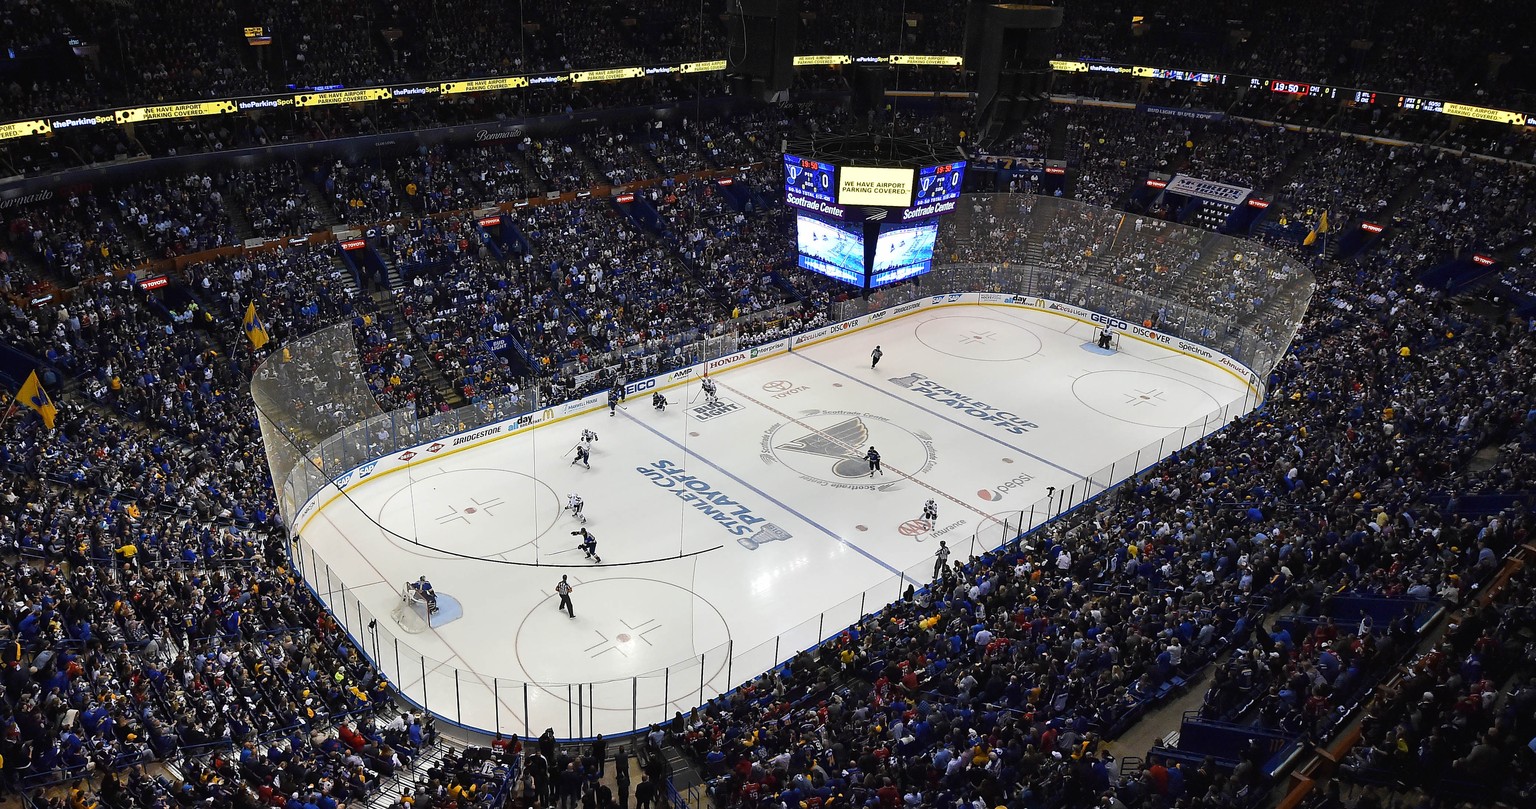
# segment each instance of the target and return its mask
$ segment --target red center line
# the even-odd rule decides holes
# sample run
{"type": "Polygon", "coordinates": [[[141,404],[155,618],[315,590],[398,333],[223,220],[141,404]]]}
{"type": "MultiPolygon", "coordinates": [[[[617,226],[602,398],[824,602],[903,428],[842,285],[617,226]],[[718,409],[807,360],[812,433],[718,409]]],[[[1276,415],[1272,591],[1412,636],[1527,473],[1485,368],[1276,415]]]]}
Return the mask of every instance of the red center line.
{"type": "MultiPolygon", "coordinates": [[[[804,428],[833,443],[857,453],[858,449],[776,408],[724,383],[717,383],[723,388],[783,418],[804,428]]],[[[927,483],[918,478],[882,461],[882,468],[887,468],[910,481],[963,508],[971,511],[983,518],[997,524],[1005,524],[992,515],[986,513],[938,488],[927,483]]]]}

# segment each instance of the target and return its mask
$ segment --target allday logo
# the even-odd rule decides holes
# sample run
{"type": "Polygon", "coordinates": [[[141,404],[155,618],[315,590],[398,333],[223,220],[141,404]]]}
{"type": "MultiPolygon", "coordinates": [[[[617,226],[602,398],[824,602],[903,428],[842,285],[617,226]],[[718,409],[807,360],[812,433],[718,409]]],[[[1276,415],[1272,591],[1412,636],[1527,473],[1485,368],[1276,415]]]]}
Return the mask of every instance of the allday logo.
{"type": "Polygon", "coordinates": [[[914,373],[907,376],[889,379],[891,383],[990,424],[994,425],[1011,434],[1021,435],[1040,426],[1019,416],[940,385],[924,375],[914,373]]]}

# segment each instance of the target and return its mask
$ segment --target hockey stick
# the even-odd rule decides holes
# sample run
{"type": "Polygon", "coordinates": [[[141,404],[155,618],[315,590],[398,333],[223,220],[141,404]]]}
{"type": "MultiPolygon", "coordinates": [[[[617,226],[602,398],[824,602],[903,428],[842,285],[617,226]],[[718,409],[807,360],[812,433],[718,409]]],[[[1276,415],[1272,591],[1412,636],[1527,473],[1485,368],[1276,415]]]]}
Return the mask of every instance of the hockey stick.
{"type": "Polygon", "coordinates": [[[703,390],[701,389],[696,390],[693,396],[689,399],[688,403],[691,405],[697,400],[699,393],[703,390]]]}

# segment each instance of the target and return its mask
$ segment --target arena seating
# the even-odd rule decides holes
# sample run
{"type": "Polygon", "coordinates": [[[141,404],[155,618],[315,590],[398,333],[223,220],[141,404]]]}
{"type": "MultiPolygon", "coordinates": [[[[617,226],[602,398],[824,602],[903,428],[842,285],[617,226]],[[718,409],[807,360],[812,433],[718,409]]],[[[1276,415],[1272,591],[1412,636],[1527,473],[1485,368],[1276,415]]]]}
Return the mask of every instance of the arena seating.
{"type": "MultiPolygon", "coordinates": [[[[1267,406],[1018,545],[956,564],[937,582],[676,722],[659,737],[691,753],[719,806],[797,805],[1257,806],[1280,763],[1339,732],[1341,717],[1363,707],[1361,741],[1340,764],[1340,780],[1378,790],[1411,786],[1437,798],[1518,801],[1531,787],[1533,586],[1529,564],[1481,606],[1507,554],[1531,540],[1530,492],[1536,483],[1536,311],[1505,321],[1449,299],[1425,273],[1475,249],[1514,257],[1502,278],[1531,294],[1532,169],[1416,146],[1391,146],[1234,120],[1198,127],[1131,110],[1059,104],[1003,149],[1042,152],[1063,118],[1069,195],[1107,207],[1103,215],[1055,223],[1040,242],[982,224],[959,260],[1013,260],[1037,243],[1046,261],[1154,294],[1169,292],[1166,262],[1217,262],[1233,281],[1222,293],[1235,309],[1263,287],[1257,270],[1164,234],[1159,210],[1140,210],[1131,235],[1107,248],[1112,219],[1151,171],[1186,171],[1271,192],[1291,224],[1253,234],[1315,263],[1320,290],[1292,349],[1272,374],[1267,406]],[[1208,673],[1204,704],[1181,723],[1180,741],[1123,770],[1103,745],[1208,673]],[[1386,232],[1359,249],[1303,244],[1325,210],[1336,226],[1379,221],[1386,232]],[[1419,656],[1437,615],[1460,618],[1419,656]]],[[[773,200],[778,142],[788,134],[847,125],[846,112],[812,104],[466,147],[446,145],[368,162],[321,160],[190,170],[99,186],[8,209],[0,342],[64,374],[56,431],[23,408],[0,427],[0,789],[61,807],[270,806],[323,809],[409,794],[414,809],[503,805],[522,754],[540,761],[526,788],[549,799],[567,762],[590,782],[594,764],[502,744],[509,768],[487,772],[467,750],[442,759],[431,720],[397,710],[386,683],[290,570],[245,382],[261,354],[237,336],[245,305],[256,300],[275,344],[333,322],[351,322],[379,406],[428,413],[533,386],[554,400],[600,388],[614,376],[667,368],[670,341],[749,320],[743,336],[764,341],[825,322],[835,286],[794,268],[787,246],[792,216],[773,200]],[[381,226],[368,238],[366,267],[328,242],[192,257],[169,267],[158,291],[137,286],[142,260],[182,257],[256,237],[304,237],[329,225],[381,226]],[[602,198],[515,209],[488,227],[463,211],[551,192],[661,179],[626,204],[602,198]],[[28,308],[28,292],[69,287],[68,302],[28,308]],[[730,181],[670,178],[701,169],[730,169],[730,181]],[[483,333],[509,336],[508,351],[487,350],[483,333]]],[[[65,30],[97,38],[124,75],[107,78],[87,59],[51,80],[13,84],[1,108],[23,115],[133,100],[128,89],[151,85],[167,99],[262,91],[288,83],[353,83],[435,76],[453,60],[476,74],[689,57],[703,49],[689,3],[612,4],[596,19],[583,5],[555,2],[462,28],[471,4],[409,2],[357,9],[323,1],[272,12],[282,60],[250,60],[243,38],[198,22],[202,4],[101,4],[87,20],[73,6],[15,3],[5,35],[16,53],[57,53],[65,30]]],[[[1475,8],[1447,34],[1427,7],[1364,26],[1347,5],[1304,3],[1281,26],[1277,9],[1194,4],[1153,18],[1151,37],[1095,8],[1063,35],[1070,50],[1423,90],[1467,91],[1478,55],[1513,39],[1517,25],[1475,8]],[[1237,16],[1251,37],[1235,45],[1203,21],[1237,16]],[[1365,32],[1381,44],[1339,61],[1365,32]]],[[[485,119],[500,101],[469,101],[382,121],[336,109],[225,135],[196,123],[144,133],[142,148],[156,156],[301,131],[311,138],[485,119]]],[[[902,10],[885,2],[817,10],[806,41],[825,48],[948,52],[961,35],[956,4],[919,3],[922,24],[895,42],[902,10]]],[[[964,106],[899,111],[902,127],[949,136],[966,120],[964,106]]],[[[1470,127],[1445,142],[1504,157],[1529,157],[1530,143],[1470,127]]],[[[511,102],[520,114],[564,110],[554,96],[511,102]]],[[[628,103],[617,90],[593,89],[593,105],[628,103]]]]}

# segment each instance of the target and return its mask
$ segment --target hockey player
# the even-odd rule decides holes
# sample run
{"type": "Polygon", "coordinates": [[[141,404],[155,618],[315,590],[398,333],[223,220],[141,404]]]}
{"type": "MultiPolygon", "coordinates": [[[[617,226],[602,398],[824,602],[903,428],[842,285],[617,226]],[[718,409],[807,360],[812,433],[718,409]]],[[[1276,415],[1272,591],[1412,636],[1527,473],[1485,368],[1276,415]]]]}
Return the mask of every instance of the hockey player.
{"type": "Polygon", "coordinates": [[[666,398],[660,391],[653,394],[652,403],[654,408],[658,411],[664,411],[668,402],[666,398]]]}
{"type": "Polygon", "coordinates": [[[590,469],[590,443],[584,440],[579,442],[574,448],[575,456],[572,462],[572,465],[579,463],[590,469]]]}
{"type": "Polygon", "coordinates": [[[922,514],[922,518],[930,523],[936,522],[937,518],[937,505],[935,500],[931,498],[924,503],[922,514]]]}
{"type": "Polygon", "coordinates": [[[1100,331],[1098,342],[1099,349],[1111,349],[1114,333],[1110,327],[1106,325],[1100,331]]]}
{"type": "Polygon", "coordinates": [[[878,364],[883,355],[883,351],[878,344],[874,349],[871,354],[872,361],[871,365],[871,369],[874,369],[878,364]]]}
{"type": "Polygon", "coordinates": [[[702,386],[706,400],[706,404],[715,404],[718,398],[717,393],[717,383],[705,375],[702,382],[702,386]]]}
{"type": "Polygon", "coordinates": [[[615,410],[622,398],[620,387],[616,386],[608,392],[608,404],[611,418],[615,415],[615,410]]]}
{"type": "Polygon", "coordinates": [[[580,550],[584,551],[586,558],[601,563],[601,558],[596,554],[597,545],[597,541],[594,535],[584,527],[570,533],[573,535],[579,535],[582,539],[578,546],[580,550]]]}
{"type": "Polygon", "coordinates": [[[437,594],[425,575],[421,575],[417,581],[409,584],[409,588],[417,594],[428,606],[428,614],[434,614],[438,612],[437,594]]]}
{"type": "Polygon", "coordinates": [[[883,469],[881,469],[881,457],[877,450],[871,445],[864,456],[868,462],[870,470],[870,476],[873,477],[878,471],[883,477],[883,469]]]}
{"type": "Polygon", "coordinates": [[[590,449],[590,444],[598,440],[598,435],[589,429],[583,429],[580,440],[584,443],[588,444],[590,449]]]}
{"type": "Polygon", "coordinates": [[[568,500],[566,510],[570,511],[573,517],[577,518],[584,525],[588,519],[583,515],[584,501],[579,495],[573,493],[568,495],[568,500]]]}

